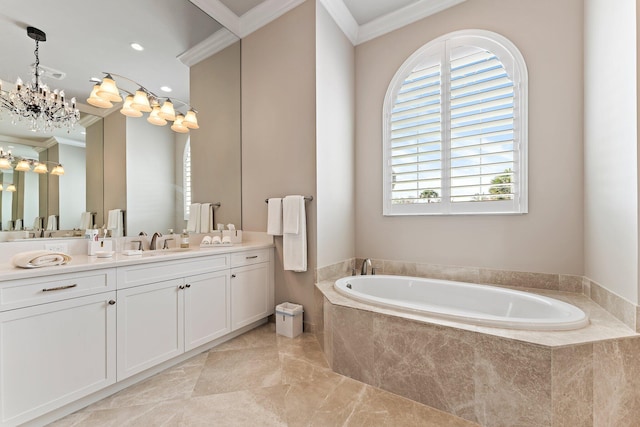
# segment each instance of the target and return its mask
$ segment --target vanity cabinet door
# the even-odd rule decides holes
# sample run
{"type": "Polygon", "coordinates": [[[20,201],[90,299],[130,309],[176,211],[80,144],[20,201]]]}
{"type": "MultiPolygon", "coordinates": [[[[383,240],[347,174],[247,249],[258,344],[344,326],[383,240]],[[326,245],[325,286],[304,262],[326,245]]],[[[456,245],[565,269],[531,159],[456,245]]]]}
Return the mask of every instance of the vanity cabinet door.
{"type": "Polygon", "coordinates": [[[188,351],[231,332],[230,301],[230,290],[229,271],[225,271],[188,277],[185,280],[185,351],[188,351]]]}
{"type": "Polygon", "coordinates": [[[1,425],[16,425],[44,414],[115,383],[116,379],[116,292],[107,292],[89,296],[69,299],[0,313],[0,380],[1,384],[0,403],[1,425]]]}
{"type": "Polygon", "coordinates": [[[269,263],[260,263],[244,267],[235,268],[231,270],[231,302],[232,330],[235,330],[267,316],[273,312],[273,308],[271,302],[273,301],[270,283],[271,283],[272,270],[269,263]]]}
{"type": "Polygon", "coordinates": [[[184,353],[184,279],[174,279],[126,289],[118,291],[117,330],[117,380],[121,380],[184,353]]]}

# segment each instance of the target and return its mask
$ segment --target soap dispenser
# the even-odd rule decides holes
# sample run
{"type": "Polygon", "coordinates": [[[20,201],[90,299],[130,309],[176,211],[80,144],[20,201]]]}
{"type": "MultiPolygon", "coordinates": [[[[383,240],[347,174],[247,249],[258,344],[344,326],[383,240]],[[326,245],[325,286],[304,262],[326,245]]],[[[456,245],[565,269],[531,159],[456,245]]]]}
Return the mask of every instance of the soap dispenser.
{"type": "Polygon", "coordinates": [[[189,235],[186,229],[183,229],[183,231],[181,235],[180,247],[183,248],[189,248],[189,235]]]}

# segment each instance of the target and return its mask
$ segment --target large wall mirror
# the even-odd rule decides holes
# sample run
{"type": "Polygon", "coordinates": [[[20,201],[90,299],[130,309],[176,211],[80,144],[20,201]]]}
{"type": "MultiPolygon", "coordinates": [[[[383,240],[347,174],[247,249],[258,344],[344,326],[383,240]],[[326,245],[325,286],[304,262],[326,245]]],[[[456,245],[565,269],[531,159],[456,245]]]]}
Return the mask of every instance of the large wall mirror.
{"type": "MultiPolygon", "coordinates": [[[[17,78],[31,79],[34,60],[34,41],[27,37],[26,26],[34,26],[46,32],[47,40],[39,45],[39,61],[46,71],[42,79],[49,87],[64,90],[67,98],[76,97],[83,117],[73,131],[31,132],[28,120],[15,121],[7,111],[0,109],[0,147],[14,156],[63,164],[65,175],[38,174],[32,171],[2,170],[2,196],[0,200],[0,234],[19,235],[5,231],[12,228],[34,229],[40,217],[46,232],[48,217],[56,216],[58,233],[44,232],[45,236],[72,236],[74,229],[80,229],[82,212],[93,212],[96,225],[107,224],[109,210],[122,209],[125,213],[124,228],[127,236],[186,228],[188,203],[220,203],[214,211],[214,222],[241,226],[240,55],[240,41],[217,22],[187,0],[114,0],[108,6],[93,0],[66,0],[64,7],[35,0],[7,0],[0,15],[0,45],[4,59],[0,67],[3,94],[13,86],[17,78]],[[93,86],[89,79],[105,77],[103,72],[112,72],[137,82],[117,81],[122,90],[135,92],[138,83],[159,95],[183,101],[197,109],[199,127],[186,134],[173,132],[169,126],[153,126],[146,117],[132,118],[119,114],[123,103],[115,103],[112,109],[99,109],[84,104],[93,86]],[[142,45],[144,51],[136,51],[129,45],[134,42],[142,45]],[[162,92],[162,86],[169,86],[172,92],[162,92]],[[143,18],[144,26],[134,23],[143,18]],[[8,191],[11,184],[17,191],[8,191]]],[[[24,232],[20,238],[40,235],[24,232]]]]}

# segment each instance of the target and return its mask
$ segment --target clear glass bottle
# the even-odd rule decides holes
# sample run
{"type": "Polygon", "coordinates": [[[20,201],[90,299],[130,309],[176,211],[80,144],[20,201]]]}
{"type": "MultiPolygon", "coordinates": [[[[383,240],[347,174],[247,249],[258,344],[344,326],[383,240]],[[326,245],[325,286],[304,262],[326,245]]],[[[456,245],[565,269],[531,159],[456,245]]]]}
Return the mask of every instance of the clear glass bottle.
{"type": "Polygon", "coordinates": [[[189,235],[186,229],[183,229],[183,231],[181,235],[180,246],[182,248],[189,248],[189,235]]]}

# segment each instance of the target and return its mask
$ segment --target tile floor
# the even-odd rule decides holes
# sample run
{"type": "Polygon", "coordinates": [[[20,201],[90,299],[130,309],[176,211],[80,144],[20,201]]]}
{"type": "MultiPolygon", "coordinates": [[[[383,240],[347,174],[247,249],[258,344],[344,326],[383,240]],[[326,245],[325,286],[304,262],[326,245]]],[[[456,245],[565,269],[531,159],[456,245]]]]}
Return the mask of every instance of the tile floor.
{"type": "Polygon", "coordinates": [[[450,427],[475,426],[475,424],[401,397],[337,374],[329,368],[315,336],[307,333],[293,339],[276,335],[274,324],[268,323],[217,347],[113,395],[54,423],[54,427],[83,426],[399,426],[450,427]]]}

